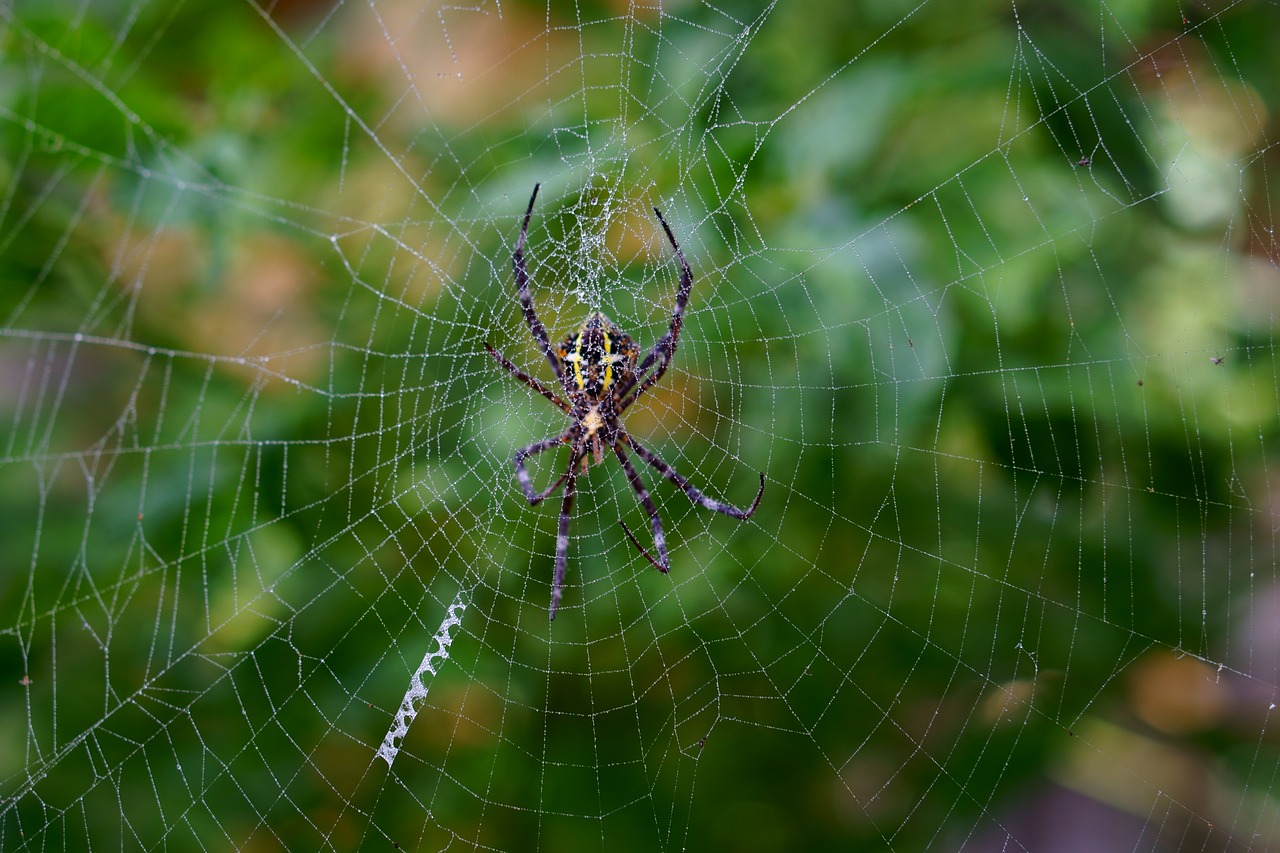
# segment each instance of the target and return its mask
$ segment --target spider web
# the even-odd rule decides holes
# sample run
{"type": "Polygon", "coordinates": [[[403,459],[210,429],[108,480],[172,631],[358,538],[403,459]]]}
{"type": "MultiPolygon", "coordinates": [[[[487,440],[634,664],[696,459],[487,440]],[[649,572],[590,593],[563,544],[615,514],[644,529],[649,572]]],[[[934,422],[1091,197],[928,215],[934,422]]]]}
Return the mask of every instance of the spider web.
{"type": "MultiPolygon", "coordinates": [[[[1280,651],[1275,446],[1278,437],[1276,196],[1277,6],[1266,3],[744,3],[435,5],[420,1],[0,3],[0,312],[0,849],[468,849],[1269,850],[1280,844],[1275,708],[1280,651]],[[510,260],[530,190],[542,182],[527,244],[534,302],[554,342],[601,309],[646,350],[667,330],[680,271],[652,210],[660,207],[695,271],[692,295],[672,368],[626,415],[626,429],[715,499],[747,506],[764,471],[765,499],[746,522],[705,511],[642,464],[671,548],[671,574],[655,572],[617,523],[649,543],[647,517],[612,460],[579,476],[564,602],[548,623],[559,495],[531,508],[512,479],[515,450],[565,429],[564,415],[493,362],[486,341],[544,383],[552,380],[521,316],[510,260]]],[[[567,453],[548,451],[530,464],[539,489],[565,471],[567,453]]]]}

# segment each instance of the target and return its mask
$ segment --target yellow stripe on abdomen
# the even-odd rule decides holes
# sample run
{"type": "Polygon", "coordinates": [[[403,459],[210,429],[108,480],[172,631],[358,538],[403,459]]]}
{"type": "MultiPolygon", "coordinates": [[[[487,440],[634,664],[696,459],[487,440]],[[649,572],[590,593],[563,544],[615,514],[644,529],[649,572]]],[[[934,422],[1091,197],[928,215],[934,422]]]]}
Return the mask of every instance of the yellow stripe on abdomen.
{"type": "Polygon", "coordinates": [[[611,356],[612,348],[612,336],[608,330],[602,329],[603,346],[605,355],[603,360],[605,365],[603,390],[611,389],[613,370],[613,360],[611,356]]]}
{"type": "Polygon", "coordinates": [[[585,382],[582,370],[582,349],[585,338],[585,323],[583,329],[578,333],[574,354],[574,374],[578,390],[584,390],[585,386],[585,382]]]}

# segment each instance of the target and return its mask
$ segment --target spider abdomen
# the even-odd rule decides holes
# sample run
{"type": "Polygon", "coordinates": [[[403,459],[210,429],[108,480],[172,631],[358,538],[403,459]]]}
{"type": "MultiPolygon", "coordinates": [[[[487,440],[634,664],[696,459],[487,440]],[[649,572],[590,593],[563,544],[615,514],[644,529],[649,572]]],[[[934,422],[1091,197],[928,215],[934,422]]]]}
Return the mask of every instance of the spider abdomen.
{"type": "Polygon", "coordinates": [[[595,402],[612,396],[616,388],[629,386],[627,380],[634,375],[638,355],[635,343],[601,312],[596,311],[587,317],[580,329],[566,338],[559,346],[557,353],[564,367],[571,395],[577,392],[595,402]]]}

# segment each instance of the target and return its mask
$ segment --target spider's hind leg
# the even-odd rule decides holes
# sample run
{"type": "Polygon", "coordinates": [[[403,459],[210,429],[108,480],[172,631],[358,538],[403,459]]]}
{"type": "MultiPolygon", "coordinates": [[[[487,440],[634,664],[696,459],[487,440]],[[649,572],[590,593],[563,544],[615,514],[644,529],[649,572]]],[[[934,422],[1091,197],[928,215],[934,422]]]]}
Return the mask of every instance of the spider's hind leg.
{"type": "Polygon", "coordinates": [[[486,341],[483,345],[490,355],[498,361],[501,366],[513,376],[549,400],[567,414],[571,411],[570,406],[534,378],[517,367],[513,363],[486,341]]]}
{"type": "Polygon", "coordinates": [[[519,238],[513,254],[513,264],[523,316],[538,347],[547,359],[556,377],[563,383],[564,377],[560,364],[551,346],[546,329],[537,316],[531,295],[527,265],[524,255],[524,251],[532,210],[541,184],[535,184],[523,221],[519,238]]]}
{"type": "Polygon", "coordinates": [[[669,241],[675,252],[681,268],[681,275],[674,308],[668,330],[654,345],[639,365],[632,380],[618,392],[620,396],[630,393],[619,405],[619,412],[625,411],[648,389],[658,382],[667,370],[677,347],[685,310],[689,299],[693,280],[691,268],[671,229],[659,209],[655,207],[654,211],[669,241]],[[632,386],[643,376],[638,387],[631,391],[632,386]],[[652,373],[644,374],[657,363],[657,367],[652,373]]]}

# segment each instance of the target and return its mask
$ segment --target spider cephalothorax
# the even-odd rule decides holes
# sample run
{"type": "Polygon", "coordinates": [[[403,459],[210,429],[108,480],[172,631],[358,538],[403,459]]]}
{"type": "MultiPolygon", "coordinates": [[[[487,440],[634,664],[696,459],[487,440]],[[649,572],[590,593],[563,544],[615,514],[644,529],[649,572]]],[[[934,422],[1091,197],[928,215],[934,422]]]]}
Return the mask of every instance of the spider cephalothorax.
{"type": "Polygon", "coordinates": [[[756,511],[764,489],[765,475],[760,473],[760,488],[750,507],[744,510],[705,496],[672,467],[625,432],[620,415],[663,376],[675,351],[692,283],[692,273],[675,237],[657,208],[653,209],[681,265],[681,278],[669,329],[641,361],[634,341],[598,310],[591,313],[580,327],[553,350],[546,331],[534,310],[524,253],[530,218],[540,185],[534,186],[513,258],[523,316],[541,352],[545,355],[567,402],[485,343],[486,349],[508,372],[559,407],[570,418],[570,425],[562,434],[538,441],[517,451],[514,460],[517,482],[531,505],[536,505],[564,485],[565,489],[560,513],[550,618],[554,620],[561,598],[567,561],[568,533],[580,460],[583,472],[591,461],[602,462],[607,450],[612,450],[650,519],[658,558],[652,557],[620,519],[623,531],[646,559],[665,574],[669,569],[668,553],[660,517],[647,490],[626,453],[628,447],[665,478],[678,485],[694,503],[733,518],[746,519],[756,511]],[[566,444],[571,450],[567,471],[543,491],[534,491],[525,463],[527,458],[566,444]]]}

